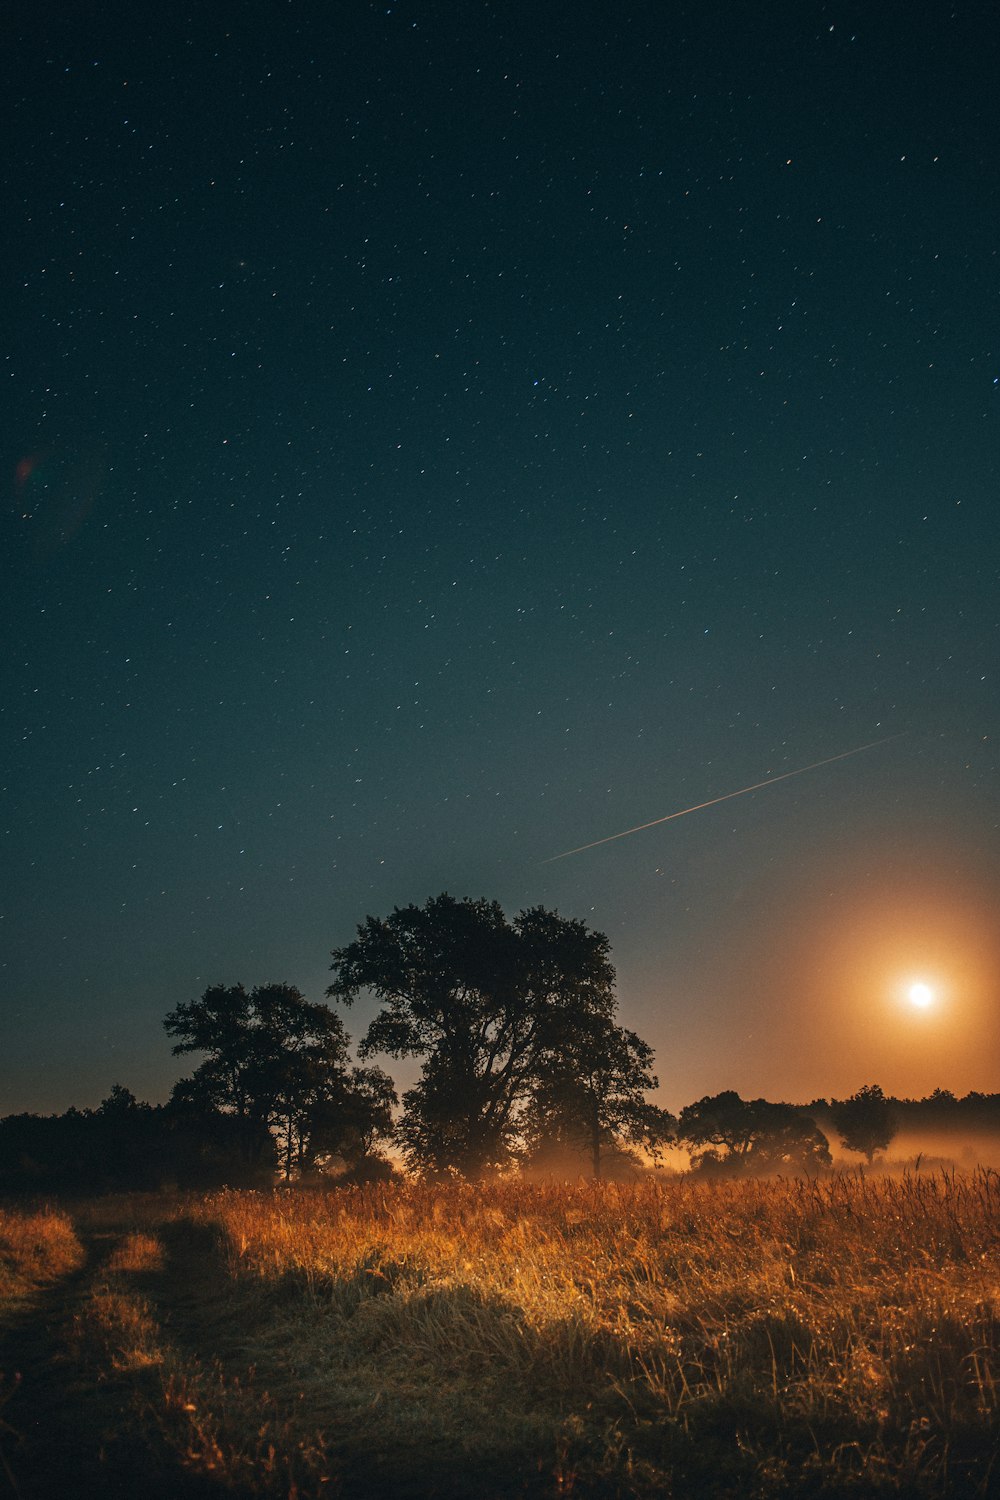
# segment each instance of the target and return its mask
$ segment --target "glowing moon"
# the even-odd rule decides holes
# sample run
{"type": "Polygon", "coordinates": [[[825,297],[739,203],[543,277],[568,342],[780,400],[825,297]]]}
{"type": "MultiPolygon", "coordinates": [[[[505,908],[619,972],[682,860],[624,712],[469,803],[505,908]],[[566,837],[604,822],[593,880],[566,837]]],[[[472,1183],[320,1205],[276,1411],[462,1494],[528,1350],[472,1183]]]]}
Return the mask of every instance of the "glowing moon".
{"type": "Polygon", "coordinates": [[[934,992],[928,984],[921,982],[916,982],[911,985],[908,992],[908,998],[913,1006],[920,1009],[927,1009],[932,1005],[935,997],[934,992]]]}

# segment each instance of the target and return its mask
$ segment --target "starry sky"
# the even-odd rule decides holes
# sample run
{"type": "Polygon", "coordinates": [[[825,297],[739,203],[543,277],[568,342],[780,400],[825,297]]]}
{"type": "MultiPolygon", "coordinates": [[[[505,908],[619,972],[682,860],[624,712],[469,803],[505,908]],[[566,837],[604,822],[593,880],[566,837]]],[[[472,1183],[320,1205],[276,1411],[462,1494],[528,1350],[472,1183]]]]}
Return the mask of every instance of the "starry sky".
{"type": "Polygon", "coordinates": [[[65,2],[9,9],[3,23],[3,393],[0,1113],[95,1105],[117,1081],[161,1101],[180,1072],[160,1021],[214,982],[286,980],[322,999],[332,948],[350,941],[359,920],[446,891],[580,917],[611,937],[622,1020],[655,1045],[664,1103],[673,1109],[720,1088],[802,1101],[876,1082],[895,1094],[1000,1089],[1000,957],[997,746],[1000,660],[998,27],[991,4],[589,0],[249,0],[142,7],[65,2]],[[868,744],[872,749],[550,864],[552,855],[868,744]],[[916,978],[934,986],[935,1005],[916,1016],[904,995],[916,978]]]}

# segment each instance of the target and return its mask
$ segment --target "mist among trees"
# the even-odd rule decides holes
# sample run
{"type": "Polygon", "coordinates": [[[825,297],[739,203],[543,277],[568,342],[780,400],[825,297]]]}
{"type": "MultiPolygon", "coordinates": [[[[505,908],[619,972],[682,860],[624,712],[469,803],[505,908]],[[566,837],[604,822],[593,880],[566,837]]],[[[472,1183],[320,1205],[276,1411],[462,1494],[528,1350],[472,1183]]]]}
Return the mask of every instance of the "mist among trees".
{"type": "Polygon", "coordinates": [[[674,1167],[686,1152],[691,1171],[711,1176],[816,1175],[832,1168],[831,1139],[868,1166],[878,1163],[901,1131],[1000,1138],[1000,1095],[972,1094],[961,1100],[941,1088],[922,1101],[891,1100],[876,1083],[864,1084],[849,1098],[802,1105],[743,1098],[731,1089],[686,1105],[676,1118],[649,1098],[658,1085],[650,1045],[619,1022],[608,938],[582,923],[537,906],[509,919],[496,902],[443,895],[363,921],[353,942],[333,951],[329,1004],[311,1001],[290,983],[214,985],[170,1011],[163,1021],[175,1055],[195,1061],[163,1106],[146,1105],[118,1083],[98,1108],[45,1117],[26,1114],[0,1119],[0,1191],[86,1191],[271,1184],[274,1180],[349,1183],[390,1176],[401,1167],[421,1175],[457,1175],[471,1179],[515,1171],[597,1179],[656,1168],[669,1149],[674,1167]],[[364,994],[379,1007],[353,1051],[342,1014],[364,994]],[[418,1060],[420,1075],[399,1101],[393,1079],[374,1059],[418,1060]]]}

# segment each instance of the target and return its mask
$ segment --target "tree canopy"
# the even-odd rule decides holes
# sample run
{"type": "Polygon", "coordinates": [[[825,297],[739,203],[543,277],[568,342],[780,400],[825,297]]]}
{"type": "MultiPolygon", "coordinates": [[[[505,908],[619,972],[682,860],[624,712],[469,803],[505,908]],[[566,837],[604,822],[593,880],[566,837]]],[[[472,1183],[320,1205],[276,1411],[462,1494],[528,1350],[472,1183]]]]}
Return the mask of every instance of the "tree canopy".
{"type": "Polygon", "coordinates": [[[896,1126],[891,1105],[880,1086],[873,1084],[864,1086],[843,1101],[831,1100],[831,1116],[845,1148],[864,1155],[870,1166],[876,1153],[889,1145],[896,1133],[896,1126]]]}
{"type": "Polygon", "coordinates": [[[605,1158],[620,1163],[630,1147],[640,1146],[653,1155],[671,1138],[676,1121],[664,1110],[647,1100],[646,1094],[657,1087],[652,1048],[635,1033],[616,1024],[610,1017],[601,1014],[579,1017],[569,1026],[556,1023],[551,1028],[545,1053],[526,1116],[526,1131],[531,1155],[537,1164],[586,1151],[595,1180],[603,1177],[605,1158]]]}
{"type": "Polygon", "coordinates": [[[683,1109],[678,1119],[677,1136],[691,1147],[694,1164],[704,1169],[734,1173],[761,1174],[783,1170],[817,1170],[832,1165],[828,1142],[813,1120],[794,1106],[760,1099],[747,1101],[730,1089],[715,1096],[707,1096],[683,1109]]]}
{"type": "Polygon", "coordinates": [[[586,1129],[590,1129],[593,1099],[599,1099],[599,1129],[609,1129],[627,1117],[644,1089],[653,1086],[650,1049],[616,1026],[613,970],[607,937],[543,907],[531,908],[508,920],[498,902],[456,898],[444,893],[420,906],[397,907],[387,919],[367,917],[353,943],[334,951],[329,996],[351,1005],[362,991],[371,991],[383,1005],[369,1026],[359,1050],[363,1057],[380,1052],[423,1059],[420,1080],[404,1096],[398,1136],[411,1163],[424,1170],[455,1169],[472,1178],[514,1159],[531,1109],[537,1119],[547,1097],[570,1107],[570,1091],[559,1087],[572,1063],[590,1059],[589,1082],[572,1096],[579,1118],[588,1088],[586,1129]],[[604,1070],[595,1064],[598,1047],[606,1049],[604,1070]]]}
{"type": "Polygon", "coordinates": [[[174,1054],[201,1052],[208,1054],[192,1075],[175,1085],[173,1101],[191,1111],[213,1111],[234,1118],[245,1161],[265,1167],[277,1144],[285,1176],[309,1169],[320,1153],[351,1158],[391,1131],[391,1113],[396,1091],[382,1070],[351,1068],[343,1020],[326,1005],[308,1001],[294,985],[273,982],[247,990],[241,985],[209,987],[198,1000],[177,1006],[163,1021],[168,1034],[176,1038],[174,1054]]]}

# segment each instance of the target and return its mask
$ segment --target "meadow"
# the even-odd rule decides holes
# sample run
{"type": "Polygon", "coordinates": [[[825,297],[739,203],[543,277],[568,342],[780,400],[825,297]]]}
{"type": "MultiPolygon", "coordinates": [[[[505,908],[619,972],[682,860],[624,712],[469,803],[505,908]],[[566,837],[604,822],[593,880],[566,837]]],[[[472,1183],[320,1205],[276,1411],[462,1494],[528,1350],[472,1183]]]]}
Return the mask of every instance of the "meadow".
{"type": "Polygon", "coordinates": [[[683,1176],[624,1184],[402,1183],[339,1190],[98,1199],[57,1209],[0,1210],[0,1482],[14,1495],[479,1496],[944,1496],[1000,1495],[1000,1177],[986,1171],[710,1183],[683,1176]]]}

